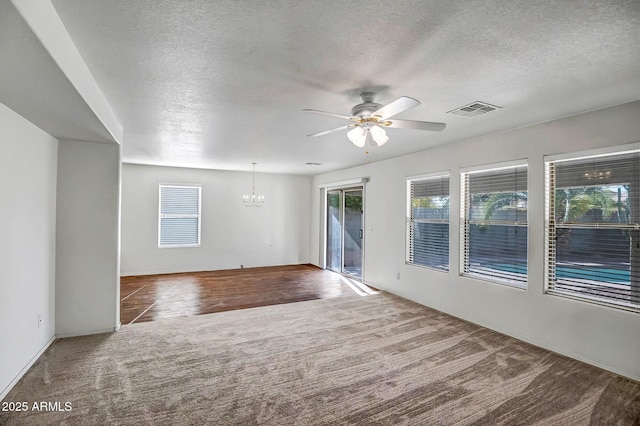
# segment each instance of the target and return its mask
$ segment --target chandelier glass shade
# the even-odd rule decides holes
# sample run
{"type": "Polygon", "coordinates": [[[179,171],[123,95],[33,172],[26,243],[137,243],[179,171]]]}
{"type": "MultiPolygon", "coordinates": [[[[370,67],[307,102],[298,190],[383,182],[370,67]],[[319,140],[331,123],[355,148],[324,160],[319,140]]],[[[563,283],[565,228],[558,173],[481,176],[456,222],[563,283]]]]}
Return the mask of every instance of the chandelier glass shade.
{"type": "Polygon", "coordinates": [[[252,163],[253,167],[252,176],[252,190],[251,195],[243,195],[243,202],[246,207],[261,207],[264,203],[265,199],[264,195],[256,195],[255,190],[255,170],[256,162],[252,163]]]}

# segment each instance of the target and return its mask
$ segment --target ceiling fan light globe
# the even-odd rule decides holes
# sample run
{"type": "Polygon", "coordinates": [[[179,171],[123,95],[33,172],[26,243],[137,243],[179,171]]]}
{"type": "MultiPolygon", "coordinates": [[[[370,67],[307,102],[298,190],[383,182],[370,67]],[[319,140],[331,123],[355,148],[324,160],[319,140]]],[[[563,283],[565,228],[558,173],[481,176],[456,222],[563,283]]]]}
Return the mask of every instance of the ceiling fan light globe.
{"type": "Polygon", "coordinates": [[[385,144],[389,139],[384,129],[378,126],[372,126],[370,130],[371,135],[373,140],[377,146],[381,146],[385,144]]]}
{"type": "Polygon", "coordinates": [[[360,127],[355,127],[347,133],[347,135],[349,139],[355,146],[359,147],[363,147],[366,139],[365,130],[360,127]]]}
{"type": "Polygon", "coordinates": [[[355,127],[347,133],[347,135],[350,141],[355,142],[358,138],[364,134],[364,130],[360,127],[355,127]]]}
{"type": "Polygon", "coordinates": [[[363,135],[359,137],[356,141],[353,141],[353,144],[358,147],[360,148],[364,147],[367,139],[367,133],[364,133],[363,135]]]}
{"type": "Polygon", "coordinates": [[[384,135],[384,137],[377,140],[376,141],[378,147],[383,146],[389,139],[390,138],[386,135],[384,135]]]}

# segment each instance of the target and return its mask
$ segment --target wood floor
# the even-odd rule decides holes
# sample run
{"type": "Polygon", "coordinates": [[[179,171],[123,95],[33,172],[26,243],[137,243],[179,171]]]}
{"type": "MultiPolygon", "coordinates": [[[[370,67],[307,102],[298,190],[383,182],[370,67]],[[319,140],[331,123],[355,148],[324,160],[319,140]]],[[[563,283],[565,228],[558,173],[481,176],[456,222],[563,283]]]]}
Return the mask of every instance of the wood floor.
{"type": "Polygon", "coordinates": [[[204,314],[239,309],[350,295],[368,289],[358,282],[359,288],[351,281],[339,274],[310,265],[289,265],[283,266],[189,273],[137,276],[121,277],[121,321],[123,325],[138,322],[152,321],[156,319],[204,314]]]}

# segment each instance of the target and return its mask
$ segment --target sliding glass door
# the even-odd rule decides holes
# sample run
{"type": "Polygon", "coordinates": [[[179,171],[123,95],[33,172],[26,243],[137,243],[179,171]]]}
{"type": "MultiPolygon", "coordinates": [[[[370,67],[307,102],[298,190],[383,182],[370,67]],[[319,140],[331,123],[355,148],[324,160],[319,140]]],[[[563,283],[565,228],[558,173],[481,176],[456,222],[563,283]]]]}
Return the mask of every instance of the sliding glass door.
{"type": "Polygon", "coordinates": [[[362,279],[363,247],[363,187],[345,189],[331,190],[327,192],[327,233],[326,237],[327,247],[327,268],[343,274],[362,279]]]}
{"type": "Polygon", "coordinates": [[[327,244],[327,256],[326,258],[327,268],[338,272],[342,272],[342,191],[336,190],[327,192],[327,234],[326,238],[327,244]]]}
{"type": "Polygon", "coordinates": [[[362,254],[363,230],[362,189],[357,189],[353,190],[344,190],[344,201],[343,216],[344,220],[343,245],[343,273],[358,277],[362,277],[362,254]]]}

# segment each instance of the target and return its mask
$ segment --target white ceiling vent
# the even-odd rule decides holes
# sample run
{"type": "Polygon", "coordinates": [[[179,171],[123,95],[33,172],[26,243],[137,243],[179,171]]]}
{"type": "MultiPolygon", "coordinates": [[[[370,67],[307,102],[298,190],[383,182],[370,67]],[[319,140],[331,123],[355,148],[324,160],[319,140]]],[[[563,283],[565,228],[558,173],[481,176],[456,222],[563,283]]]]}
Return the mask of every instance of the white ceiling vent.
{"type": "Polygon", "coordinates": [[[465,117],[472,117],[482,115],[494,111],[501,108],[501,107],[478,101],[466,105],[447,112],[448,113],[465,117]]]}

